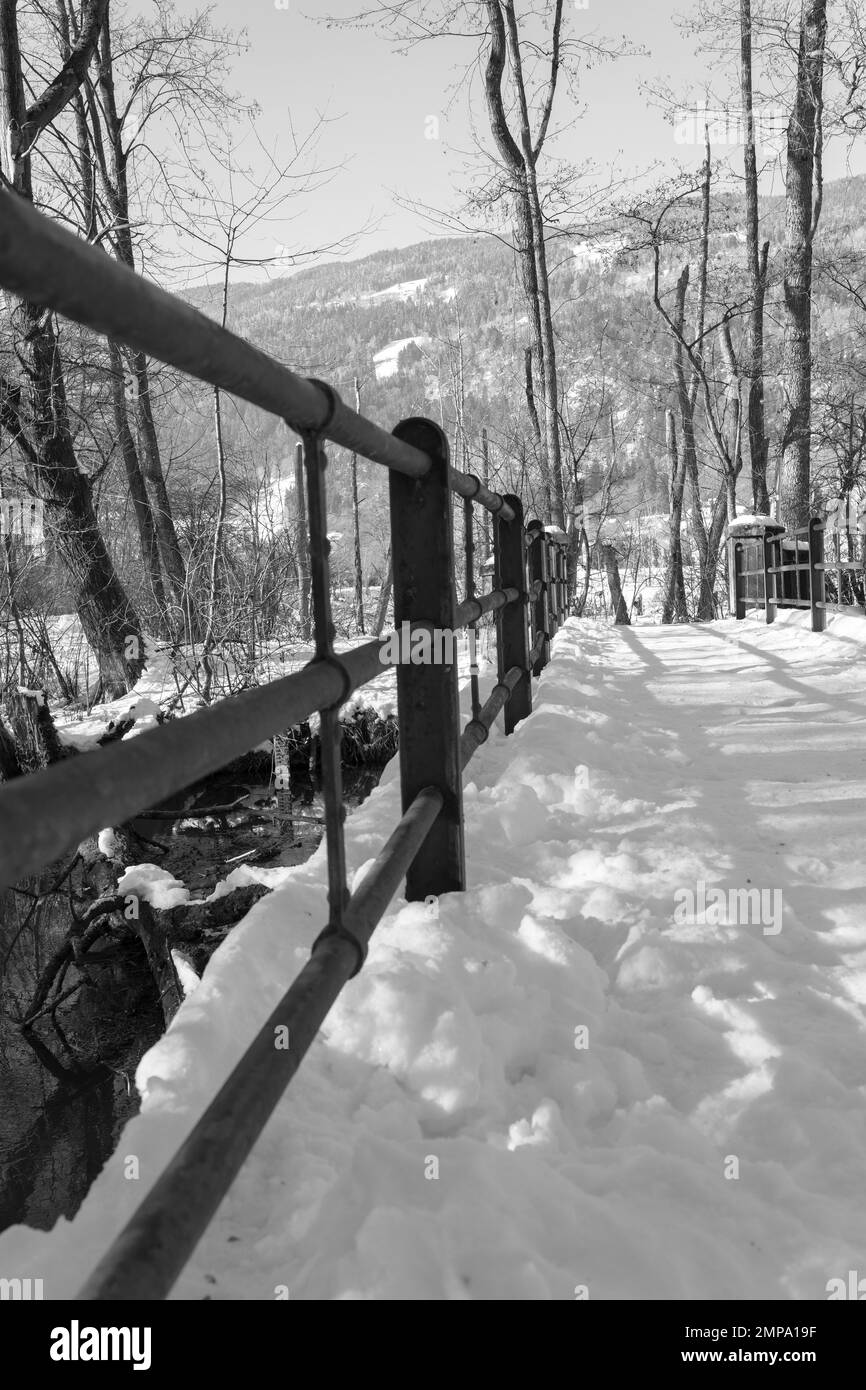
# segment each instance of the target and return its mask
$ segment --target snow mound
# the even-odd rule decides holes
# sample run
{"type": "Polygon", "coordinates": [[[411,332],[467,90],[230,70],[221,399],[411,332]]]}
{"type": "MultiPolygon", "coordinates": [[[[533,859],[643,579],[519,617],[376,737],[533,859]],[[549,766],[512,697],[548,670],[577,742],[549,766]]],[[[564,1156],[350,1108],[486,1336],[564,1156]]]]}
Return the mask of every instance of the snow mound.
{"type": "MultiPolygon", "coordinates": [[[[396,899],[374,936],[366,968],[347,986],[174,1290],[176,1299],[272,1299],[280,1285],[295,1299],[825,1299],[828,1281],[862,1265],[866,1226],[862,1197],[866,1023],[866,872],[861,851],[866,765],[852,747],[851,728],[866,720],[866,648],[831,619],[827,633],[813,636],[796,612],[768,628],[750,622],[625,629],[571,620],[559,631],[530,716],[507,741],[497,730],[466,771],[467,891],[419,904],[396,899]],[[756,923],[674,916],[677,894],[703,884],[782,891],[782,931],[766,935],[756,923]]],[[[222,945],[167,1032],[137,1068],[142,1105],[75,1219],[45,1233],[15,1227],[0,1237],[0,1273],[44,1278],[46,1298],[70,1296],[194,1124],[304,962],[326,915],[323,849],[304,865],[269,872],[273,887],[222,945]],[[142,1181],[125,1181],[124,1157],[138,1155],[142,1181]]],[[[391,764],[381,785],[346,825],[350,881],[362,874],[400,816],[396,769],[391,764]]],[[[185,889],[162,871],[147,865],[130,870],[124,886],[166,901],[185,889]]]]}

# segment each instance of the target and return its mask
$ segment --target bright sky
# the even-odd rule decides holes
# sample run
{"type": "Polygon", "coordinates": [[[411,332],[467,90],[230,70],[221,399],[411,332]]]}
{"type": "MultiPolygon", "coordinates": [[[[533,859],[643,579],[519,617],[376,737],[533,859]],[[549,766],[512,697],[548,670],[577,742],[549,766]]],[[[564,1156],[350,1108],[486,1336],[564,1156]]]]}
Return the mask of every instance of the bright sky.
{"type": "MultiPolygon", "coordinates": [[[[246,26],[250,48],[235,64],[235,86],[247,96],[255,96],[262,109],[261,129],[267,143],[286,141],[289,109],[298,132],[309,131],[318,110],[342,118],[329,127],[319,145],[319,161],[324,165],[350,161],[328,186],[299,202],[296,219],[249,239],[248,248],[258,254],[273,254],[276,245],[307,248],[325,244],[373,219],[377,227],[359,241],[351,254],[364,255],[381,248],[408,245],[437,233],[418,211],[398,206],[395,194],[410,202],[457,209],[455,186],[472,143],[470,111],[486,135],[485,109],[478,81],[455,92],[454,85],[475,51],[474,40],[447,38],[424,43],[402,56],[387,41],[368,33],[328,28],[314,20],[315,15],[354,13],[364,0],[258,0],[240,7],[235,0],[214,0],[214,21],[222,26],[246,26]],[[438,122],[439,138],[429,138],[433,116],[438,122]]],[[[623,174],[648,169],[655,161],[700,160],[700,150],[675,143],[672,129],[642,87],[666,81],[684,100],[700,97],[706,68],[695,56],[695,40],[678,29],[673,16],[695,10],[692,0],[566,0],[566,24],[571,32],[621,38],[648,49],[650,54],[601,65],[582,78],[580,91],[587,111],[560,136],[556,152],[576,160],[593,159],[604,172],[615,164],[623,174]]],[[[844,172],[842,152],[828,161],[827,177],[844,172]]],[[[177,0],[176,8],[187,13],[198,7],[193,0],[177,0]]],[[[436,14],[440,0],[430,0],[430,15],[436,14]]],[[[732,27],[739,8],[730,0],[732,27]]]]}

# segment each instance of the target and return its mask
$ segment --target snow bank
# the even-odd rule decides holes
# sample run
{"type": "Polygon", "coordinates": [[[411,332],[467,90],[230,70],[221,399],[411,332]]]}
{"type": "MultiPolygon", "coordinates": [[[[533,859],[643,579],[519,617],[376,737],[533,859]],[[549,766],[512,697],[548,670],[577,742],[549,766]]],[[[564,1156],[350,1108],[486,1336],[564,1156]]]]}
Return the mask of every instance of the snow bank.
{"type": "MultiPolygon", "coordinates": [[[[835,617],[822,637],[806,633],[799,612],[767,628],[752,622],[626,629],[569,621],[559,633],[531,716],[508,741],[497,732],[470,764],[465,792],[469,890],[428,905],[396,901],[375,935],[366,968],[346,989],[175,1289],[175,1298],[271,1299],[280,1285],[295,1299],[806,1299],[825,1298],[827,1281],[862,1266],[866,1227],[862,1198],[866,1123],[866,932],[862,821],[866,768],[857,737],[866,714],[866,649],[835,617]],[[785,916],[778,936],[751,925],[675,922],[675,894],[698,883],[782,889],[785,916]]],[[[75,1219],[47,1234],[18,1227],[0,1236],[0,1274],[44,1278],[46,1298],[69,1296],[137,1204],[299,969],[325,917],[324,850],[301,867],[269,871],[277,891],[259,902],[220,948],[164,1038],[144,1056],[136,1076],[144,1103],[75,1219]],[[139,1181],[123,1177],[129,1154],[139,1157],[139,1181]]],[[[350,873],[360,874],[400,814],[394,766],[346,827],[350,873]]]]}

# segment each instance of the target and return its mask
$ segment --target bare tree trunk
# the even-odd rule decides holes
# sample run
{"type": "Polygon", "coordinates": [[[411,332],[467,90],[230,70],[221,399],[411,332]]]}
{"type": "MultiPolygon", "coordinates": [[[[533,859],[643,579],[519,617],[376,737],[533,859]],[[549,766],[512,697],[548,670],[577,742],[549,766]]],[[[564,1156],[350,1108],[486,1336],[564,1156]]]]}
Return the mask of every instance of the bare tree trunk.
{"type": "Polygon", "coordinates": [[[824,46],[826,34],[826,0],[804,0],[801,22],[795,99],[787,134],[786,227],[783,316],[784,330],[781,381],[783,400],[778,447],[780,518],[790,528],[808,525],[810,513],[811,475],[811,328],[813,243],[822,202],[822,107],[824,46]]]}
{"type": "Polygon", "coordinates": [[[591,573],[591,549],[587,532],[584,525],[580,522],[579,527],[578,546],[575,570],[575,575],[580,567],[580,554],[584,555],[583,580],[580,595],[577,594],[577,586],[575,580],[575,592],[573,609],[575,617],[582,617],[584,612],[588,596],[591,573]]]}
{"type": "Polygon", "coordinates": [[[296,506],[295,559],[299,593],[301,632],[302,640],[308,641],[311,634],[310,601],[310,567],[306,512],[304,467],[303,462],[303,444],[297,443],[295,451],[295,492],[296,506]]]}
{"type": "Polygon", "coordinates": [[[551,518],[553,507],[550,480],[550,472],[546,462],[547,458],[546,444],[540,425],[535,397],[535,391],[533,379],[533,351],[531,345],[524,348],[524,383],[527,408],[536,444],[542,480],[542,490],[544,498],[544,514],[546,519],[551,518]]]}
{"type": "Polygon", "coordinates": [[[186,616],[190,613],[190,607],[187,598],[187,576],[186,565],[181,552],[161,460],[161,456],[152,407],[150,370],[144,353],[134,353],[133,366],[136,377],[138,421],[142,446],[141,455],[142,468],[151,493],[151,502],[161,558],[176,602],[186,616]]]}
{"type": "MultiPolygon", "coordinates": [[[[118,696],[136,681],[144,665],[140,621],[121,583],[105,545],[94,511],[90,480],[79,467],[68,418],[62,361],[51,314],[42,308],[19,301],[11,315],[16,354],[26,377],[23,394],[0,381],[0,399],[6,425],[12,414],[16,440],[24,456],[33,488],[46,505],[47,531],[73,583],[76,608],[88,641],[98,657],[101,693],[118,696]],[[20,409],[21,393],[26,396],[26,416],[20,409]]],[[[8,177],[14,191],[0,193],[1,198],[20,196],[32,203],[31,148],[40,130],[64,108],[84,79],[107,7],[107,0],[87,0],[82,11],[79,38],[68,61],[36,102],[26,108],[15,0],[0,0],[0,91],[3,129],[9,134],[6,149],[8,177]]]]}
{"type": "MultiPolygon", "coordinates": [[[[482,465],[481,480],[486,488],[490,489],[490,466],[488,433],[486,427],[481,431],[481,461],[482,465]]],[[[484,541],[484,560],[491,553],[491,521],[490,514],[486,509],[482,509],[482,522],[484,541]]]]}
{"type": "Polygon", "coordinates": [[[209,700],[213,676],[213,664],[209,656],[215,644],[215,626],[220,567],[227,498],[226,462],[223,438],[220,389],[216,386],[213,391],[214,401],[214,421],[219,487],[218,509],[215,523],[211,557],[207,619],[203,643],[203,661],[205,676],[202,691],[203,699],[209,700]]]}
{"type": "Polygon", "coordinates": [[[682,541],[681,534],[683,501],[685,481],[685,461],[678,450],[674,412],[668,409],[666,413],[666,440],[669,468],[670,521],[668,562],[662,611],[662,623],[681,622],[688,621],[682,559],[682,541]]]}
{"type": "Polygon", "coordinates": [[[388,608],[391,596],[393,581],[393,571],[391,549],[389,545],[384,575],[382,580],[374,625],[374,637],[380,637],[387,617],[388,608]]]}
{"type": "MultiPolygon", "coordinates": [[[[215,623],[224,530],[227,505],[227,482],[226,459],[222,425],[221,392],[219,387],[213,387],[214,422],[219,490],[217,514],[215,524],[211,558],[207,620],[203,644],[203,659],[205,678],[202,693],[204,700],[209,699],[213,675],[213,664],[208,657],[215,644],[215,623]]],[[[225,328],[227,322],[229,283],[234,241],[232,229],[228,228],[223,273],[220,327],[225,328]]]]}
{"type": "MultiPolygon", "coordinates": [[[[559,426],[559,388],[556,363],[556,346],[553,328],[544,221],[537,177],[537,163],[542,144],[533,145],[516,16],[512,0],[504,0],[503,4],[510,46],[511,65],[518,97],[520,117],[520,136],[535,263],[543,361],[545,439],[552,494],[552,521],[564,531],[566,527],[565,508],[565,494],[559,426]]],[[[556,0],[553,24],[554,59],[553,80],[555,84],[559,34],[564,0],[556,0]]]]}
{"type": "MultiPolygon", "coordinates": [[[[128,391],[132,386],[120,346],[109,339],[110,390],[117,438],[123,460],[138,530],[141,553],[155,606],[153,617],[154,626],[161,636],[168,637],[167,607],[153,518],[139,459],[129,422],[128,391]]],[[[88,129],[85,101],[79,88],[72,101],[76,126],[78,171],[81,187],[81,201],[85,212],[83,230],[87,240],[96,242],[98,234],[98,201],[96,195],[94,161],[91,156],[91,140],[88,129]]],[[[58,9],[63,56],[67,60],[72,50],[72,38],[65,0],[59,0],[58,9]]],[[[118,231],[123,233],[131,248],[127,212],[118,231]]],[[[107,30],[108,18],[107,13],[103,25],[107,30]]]]}
{"type": "Polygon", "coordinates": [[[764,398],[764,307],[769,241],[759,250],[758,188],[752,77],[752,23],[751,0],[740,0],[741,46],[741,92],[745,140],[744,155],[746,234],[746,254],[751,294],[749,328],[748,389],[748,427],[754,508],[756,514],[770,514],[767,481],[768,441],[766,433],[764,398]]]}
{"type": "Polygon", "coordinates": [[[691,269],[686,264],[678,280],[673,320],[676,333],[673,345],[673,361],[682,433],[682,462],[684,481],[688,484],[691,500],[691,531],[698,554],[700,589],[696,617],[705,618],[712,610],[712,586],[706,582],[708,563],[708,538],[703,513],[700,488],[694,415],[696,399],[696,377],[686,381],[682,342],[685,320],[685,304],[691,269]]]}
{"type": "MultiPolygon", "coordinates": [[[[548,375],[545,359],[545,338],[542,321],[542,300],[539,283],[539,268],[526,160],[509,127],[502,87],[508,48],[501,0],[486,0],[490,37],[490,46],[485,72],[485,90],[491,133],[510,176],[515,233],[515,242],[532,330],[535,365],[545,404],[545,421],[547,417],[546,399],[548,375]]],[[[545,492],[551,499],[551,515],[554,499],[547,427],[544,432],[538,431],[541,453],[540,464],[545,492]]]]}
{"type": "Polygon", "coordinates": [[[121,351],[114,342],[109,341],[109,357],[112,377],[111,384],[112,401],[117,437],[126,472],[129,490],[138,529],[141,552],[155,605],[154,621],[161,636],[169,636],[166,618],[166,600],[153,517],[128,419],[124,390],[125,371],[121,351]]]}
{"type": "Polygon", "coordinates": [[[699,619],[710,621],[716,616],[715,586],[717,577],[719,556],[730,505],[729,488],[729,480],[727,474],[723,479],[716,498],[708,535],[707,558],[701,578],[701,608],[698,614],[699,619]],[[705,594],[708,598],[705,602],[705,594]]]}
{"type": "Polygon", "coordinates": [[[608,543],[601,546],[601,553],[607,577],[614,613],[614,620],[616,625],[630,625],[628,610],[622,591],[616,550],[614,546],[608,543]]]}
{"type": "MultiPolygon", "coordinates": [[[[355,619],[358,633],[365,634],[365,625],[363,595],[363,581],[357,472],[357,454],[353,451],[351,458],[351,477],[352,499],[354,554],[355,619]]],[[[360,415],[361,403],[360,382],[356,375],[354,379],[356,410],[360,415]]]]}
{"type": "MultiPolygon", "coordinates": [[[[3,534],[0,538],[0,553],[3,563],[2,570],[6,592],[1,611],[7,607],[16,632],[18,651],[18,680],[20,685],[29,685],[29,671],[26,652],[26,639],[16,592],[17,579],[13,538],[8,534],[3,534]]],[[[0,483],[0,499],[3,499],[2,483],[0,483]]]]}
{"type": "Polygon", "coordinates": [[[717,551],[714,555],[704,519],[700,492],[694,415],[698,390],[702,380],[704,353],[703,340],[705,321],[709,252],[711,169],[709,138],[706,134],[705,159],[703,171],[701,242],[694,356],[690,378],[686,384],[683,354],[683,336],[685,320],[685,294],[689,278],[689,267],[685,267],[678,289],[676,319],[675,368],[680,399],[686,472],[692,496],[691,528],[699,554],[700,583],[696,617],[700,620],[710,620],[715,612],[714,592],[717,551]]]}
{"type": "MultiPolygon", "coordinates": [[[[101,104],[100,111],[91,103],[91,125],[93,142],[104,188],[113,219],[111,234],[117,258],[131,269],[136,269],[131,231],[127,169],[128,154],[124,147],[122,123],[117,109],[113,76],[113,61],[108,13],[100,36],[98,75],[101,104]],[[110,169],[104,156],[99,114],[105,122],[110,158],[110,169]]],[[[136,405],[142,452],[141,467],[152,494],[153,520],[161,558],[176,602],[182,611],[187,612],[186,595],[187,575],[176,532],[162,466],[158,438],[153,415],[148,364],[144,353],[136,352],[131,355],[136,388],[136,405]]]]}

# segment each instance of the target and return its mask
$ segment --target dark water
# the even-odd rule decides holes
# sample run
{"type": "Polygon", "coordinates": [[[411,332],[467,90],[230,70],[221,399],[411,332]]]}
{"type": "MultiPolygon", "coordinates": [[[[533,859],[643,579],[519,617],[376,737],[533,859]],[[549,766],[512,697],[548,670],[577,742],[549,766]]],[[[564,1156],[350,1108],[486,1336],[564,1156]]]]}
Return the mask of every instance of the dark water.
{"type": "MultiPolygon", "coordinates": [[[[54,897],[40,912],[38,922],[26,926],[0,972],[0,1231],[17,1222],[49,1230],[60,1216],[72,1217],[118,1141],[123,1126],[139,1110],[133,1075],[140,1059],[163,1031],[163,1020],[140,949],[133,941],[90,972],[90,978],[57,1014],[58,1024],[44,1017],[26,1038],[17,1026],[46,962],[65,936],[69,923],[68,901],[54,897]]],[[[303,862],[315,851],[324,829],[314,819],[239,825],[240,811],[223,823],[195,821],[195,811],[173,834],[171,822],[139,822],[135,829],[168,848],[142,854],[183,881],[194,897],[206,895],[232,869],[248,861],[275,866],[303,862]]],[[[214,779],[196,800],[197,805],[223,806],[248,791],[250,804],[266,801],[269,791],[234,778],[214,779]]],[[[358,806],[378,782],[382,768],[344,768],[344,793],[348,807],[358,806]]],[[[7,893],[0,929],[0,963],[8,951],[24,919],[28,900],[7,893]]],[[[296,816],[321,817],[325,813],[320,788],[314,780],[293,784],[292,809],[296,816]]]]}

